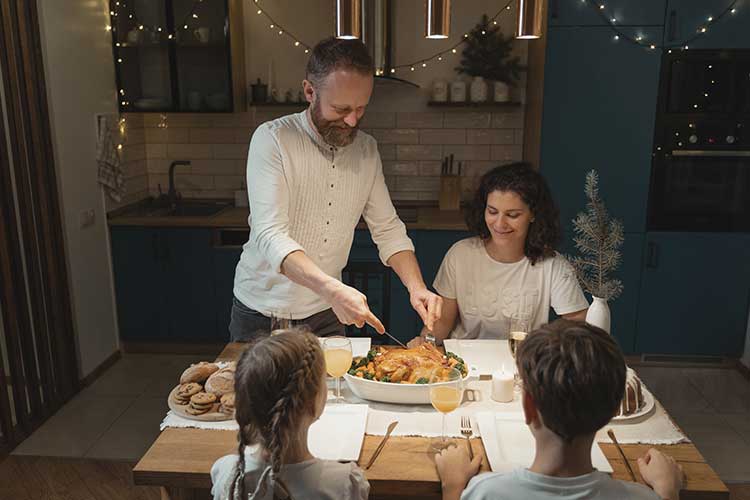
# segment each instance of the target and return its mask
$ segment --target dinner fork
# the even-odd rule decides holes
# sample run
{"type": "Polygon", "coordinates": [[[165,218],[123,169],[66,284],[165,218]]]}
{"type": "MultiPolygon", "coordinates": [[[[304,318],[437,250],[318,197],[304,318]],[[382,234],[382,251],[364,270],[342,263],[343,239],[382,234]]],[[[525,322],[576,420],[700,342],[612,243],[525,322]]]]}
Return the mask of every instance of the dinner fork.
{"type": "Polygon", "coordinates": [[[461,434],[465,436],[470,460],[473,460],[474,456],[470,440],[470,438],[472,435],[471,421],[469,416],[461,416],[461,434]]]}

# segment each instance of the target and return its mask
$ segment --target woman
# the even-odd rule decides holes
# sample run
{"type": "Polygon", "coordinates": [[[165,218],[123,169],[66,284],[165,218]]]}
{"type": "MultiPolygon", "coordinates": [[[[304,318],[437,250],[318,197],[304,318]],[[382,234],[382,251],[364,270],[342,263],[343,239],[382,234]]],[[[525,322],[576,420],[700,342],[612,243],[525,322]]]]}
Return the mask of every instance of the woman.
{"type": "MultiPolygon", "coordinates": [[[[443,298],[442,316],[435,324],[432,334],[438,342],[448,337],[473,339],[482,338],[505,339],[513,328],[529,332],[548,322],[549,307],[565,319],[584,320],[588,303],[578,283],[572,266],[554,249],[560,234],[559,215],[546,182],[540,174],[524,162],[494,168],[483,176],[467,216],[467,226],[476,236],[459,241],[446,254],[433,284],[434,288],[443,298]]],[[[421,344],[429,333],[426,328],[408,345],[413,346],[421,344]]]]}

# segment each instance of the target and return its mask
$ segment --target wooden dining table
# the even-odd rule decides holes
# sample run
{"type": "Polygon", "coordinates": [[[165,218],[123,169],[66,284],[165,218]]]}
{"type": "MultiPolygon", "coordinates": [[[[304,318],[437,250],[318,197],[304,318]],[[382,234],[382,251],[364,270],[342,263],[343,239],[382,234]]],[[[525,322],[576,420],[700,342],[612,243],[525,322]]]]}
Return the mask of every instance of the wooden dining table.
{"type": "MultiPolygon", "coordinates": [[[[210,497],[209,491],[211,487],[210,468],[219,457],[237,452],[236,432],[190,428],[165,428],[133,469],[133,480],[136,485],[159,486],[163,500],[202,500],[210,497]]],[[[442,495],[433,455],[428,451],[430,437],[395,437],[390,438],[375,462],[365,473],[371,487],[370,499],[439,499],[442,495]]],[[[624,454],[636,476],[636,481],[643,482],[637,467],[637,458],[644,455],[648,449],[653,447],[672,457],[682,466],[686,478],[680,499],[697,499],[716,500],[729,498],[729,490],[692,443],[670,445],[621,445],[624,454]]],[[[629,471],[614,443],[597,443],[612,466],[614,479],[633,480],[629,471]]],[[[365,435],[358,463],[364,467],[383,438],[382,436],[365,435]]],[[[246,344],[229,343],[218,357],[216,361],[230,361],[238,359],[246,344]]],[[[480,438],[470,439],[474,453],[483,456],[481,473],[491,470],[480,438]]]]}

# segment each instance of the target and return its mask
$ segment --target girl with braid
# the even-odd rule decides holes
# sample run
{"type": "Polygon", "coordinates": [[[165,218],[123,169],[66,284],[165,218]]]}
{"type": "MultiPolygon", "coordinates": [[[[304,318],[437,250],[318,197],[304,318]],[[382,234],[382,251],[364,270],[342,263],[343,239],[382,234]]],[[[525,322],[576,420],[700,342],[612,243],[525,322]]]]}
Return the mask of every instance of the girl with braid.
{"type": "Polygon", "coordinates": [[[261,338],[244,351],[238,363],[235,376],[235,413],[240,429],[238,434],[239,446],[238,454],[222,457],[212,466],[211,475],[213,486],[212,493],[215,500],[271,500],[284,499],[365,500],[369,493],[369,484],[357,464],[316,459],[309,451],[307,441],[309,426],[322,415],[327,396],[324,356],[317,337],[308,331],[299,329],[280,330],[269,337],[261,338]]]}

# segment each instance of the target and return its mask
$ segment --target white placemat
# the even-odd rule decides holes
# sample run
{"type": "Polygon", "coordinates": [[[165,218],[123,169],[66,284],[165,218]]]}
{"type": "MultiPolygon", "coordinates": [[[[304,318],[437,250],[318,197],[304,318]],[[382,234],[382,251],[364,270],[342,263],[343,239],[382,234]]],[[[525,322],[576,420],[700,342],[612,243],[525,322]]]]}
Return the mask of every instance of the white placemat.
{"type": "Polygon", "coordinates": [[[512,357],[509,349],[507,340],[475,339],[446,339],[444,342],[445,349],[458,355],[471,367],[476,367],[480,375],[491,375],[494,371],[499,370],[504,367],[506,372],[515,373],[515,363],[512,357]]]}
{"type": "MultiPolygon", "coordinates": [[[[508,472],[518,467],[527,467],[531,465],[534,459],[536,449],[534,437],[526,425],[522,414],[481,412],[475,416],[482,433],[482,440],[491,468],[493,472],[508,472]]],[[[611,473],[613,469],[601,450],[599,446],[592,446],[591,456],[593,466],[601,472],[611,473]]]]}
{"type": "MultiPolygon", "coordinates": [[[[344,461],[356,461],[359,457],[365,432],[368,412],[368,406],[359,404],[330,404],[325,407],[322,417],[311,426],[308,435],[308,445],[312,454],[319,458],[344,461]]],[[[175,414],[170,411],[160,425],[160,430],[170,427],[238,431],[239,427],[236,420],[232,420],[216,422],[206,422],[187,419],[175,414]]]]}
{"type": "Polygon", "coordinates": [[[368,413],[368,406],[360,404],[328,404],[325,409],[320,419],[311,425],[308,435],[308,445],[312,454],[318,458],[343,461],[357,461],[362,447],[368,413]]]}

